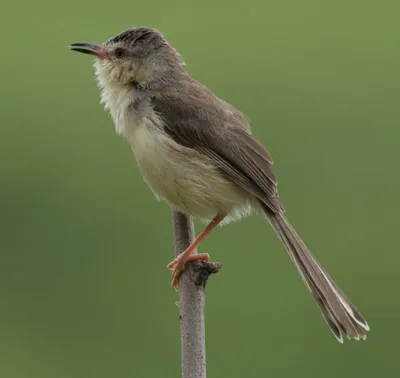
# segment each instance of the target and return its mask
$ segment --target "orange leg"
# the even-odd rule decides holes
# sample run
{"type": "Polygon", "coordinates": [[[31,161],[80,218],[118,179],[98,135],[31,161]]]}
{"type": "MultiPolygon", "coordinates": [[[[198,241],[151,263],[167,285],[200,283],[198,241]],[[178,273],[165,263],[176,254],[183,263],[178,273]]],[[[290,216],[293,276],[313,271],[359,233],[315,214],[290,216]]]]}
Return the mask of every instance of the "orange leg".
{"type": "Polygon", "coordinates": [[[195,250],[200,244],[217,225],[223,220],[225,216],[217,214],[204,230],[186,250],[182,253],[173,261],[168,265],[168,269],[173,270],[172,277],[172,288],[174,289],[178,286],[179,282],[179,278],[184,268],[185,263],[188,261],[198,260],[205,261],[209,261],[210,258],[208,254],[192,254],[195,250]]]}

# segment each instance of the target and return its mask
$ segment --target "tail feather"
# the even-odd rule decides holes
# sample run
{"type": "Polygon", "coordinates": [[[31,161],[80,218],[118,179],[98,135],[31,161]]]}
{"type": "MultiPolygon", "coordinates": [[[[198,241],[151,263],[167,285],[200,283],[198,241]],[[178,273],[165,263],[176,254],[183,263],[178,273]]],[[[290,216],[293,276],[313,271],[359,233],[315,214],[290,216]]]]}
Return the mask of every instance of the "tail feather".
{"type": "Polygon", "coordinates": [[[262,205],[263,211],[284,245],[290,257],[295,264],[298,270],[310,292],[316,301],[329,327],[339,342],[343,342],[343,334],[349,338],[352,337],[357,340],[362,339],[366,339],[366,333],[369,329],[367,322],[356,308],[343,293],[310,252],[300,237],[289,223],[282,213],[275,213],[268,209],[266,206],[262,205]]]}

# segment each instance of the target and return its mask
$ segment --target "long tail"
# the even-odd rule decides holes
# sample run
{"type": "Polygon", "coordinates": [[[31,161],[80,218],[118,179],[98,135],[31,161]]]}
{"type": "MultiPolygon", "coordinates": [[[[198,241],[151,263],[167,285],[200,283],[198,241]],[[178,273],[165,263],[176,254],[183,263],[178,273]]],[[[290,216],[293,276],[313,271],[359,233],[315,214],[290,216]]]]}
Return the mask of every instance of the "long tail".
{"type": "Polygon", "coordinates": [[[287,250],[290,257],[295,264],[312,295],[316,301],[329,327],[339,342],[343,342],[343,334],[350,338],[352,337],[357,340],[362,339],[366,340],[366,333],[369,329],[367,322],[356,308],[343,293],[312,255],[300,237],[282,213],[273,213],[264,205],[262,205],[263,210],[266,217],[273,227],[287,250]]]}

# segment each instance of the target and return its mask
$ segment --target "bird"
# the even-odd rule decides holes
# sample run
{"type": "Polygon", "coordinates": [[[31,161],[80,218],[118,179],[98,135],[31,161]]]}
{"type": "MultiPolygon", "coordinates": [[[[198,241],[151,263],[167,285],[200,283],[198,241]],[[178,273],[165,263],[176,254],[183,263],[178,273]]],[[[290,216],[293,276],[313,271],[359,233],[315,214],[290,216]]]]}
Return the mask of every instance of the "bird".
{"type": "Polygon", "coordinates": [[[327,324],[339,342],[343,342],[343,335],[357,340],[366,338],[366,332],[370,330],[368,323],[315,258],[288,220],[278,194],[277,179],[272,167],[273,161],[269,152],[253,134],[247,117],[232,105],[218,97],[207,87],[190,76],[186,69],[184,59],[159,30],[154,28],[141,26],[130,28],[119,33],[102,43],[77,42],[68,46],[71,50],[92,55],[94,59],[95,76],[101,95],[101,102],[111,115],[117,133],[126,139],[130,145],[144,179],[159,200],[165,200],[172,208],[206,222],[207,226],[187,249],[167,266],[172,272],[172,288],[179,286],[179,278],[187,262],[195,260],[209,261],[210,256],[204,253],[194,254],[195,250],[217,225],[227,224],[255,213],[262,213],[273,228],[317,304],[327,324]]]}

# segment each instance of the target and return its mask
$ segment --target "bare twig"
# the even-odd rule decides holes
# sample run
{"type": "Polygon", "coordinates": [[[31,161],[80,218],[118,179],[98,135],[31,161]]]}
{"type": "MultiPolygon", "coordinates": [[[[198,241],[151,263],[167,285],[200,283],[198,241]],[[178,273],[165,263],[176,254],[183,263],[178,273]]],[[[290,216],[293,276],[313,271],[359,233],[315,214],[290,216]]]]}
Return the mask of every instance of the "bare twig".
{"type": "MultiPolygon", "coordinates": [[[[186,263],[185,269],[180,278],[179,288],[180,304],[181,341],[182,371],[182,378],[206,378],[205,328],[204,316],[205,286],[207,280],[210,274],[218,272],[222,265],[217,263],[209,263],[198,261],[186,263]]],[[[175,244],[175,252],[177,256],[185,250],[194,239],[194,226],[193,219],[177,211],[173,211],[173,228],[175,244]]]]}

